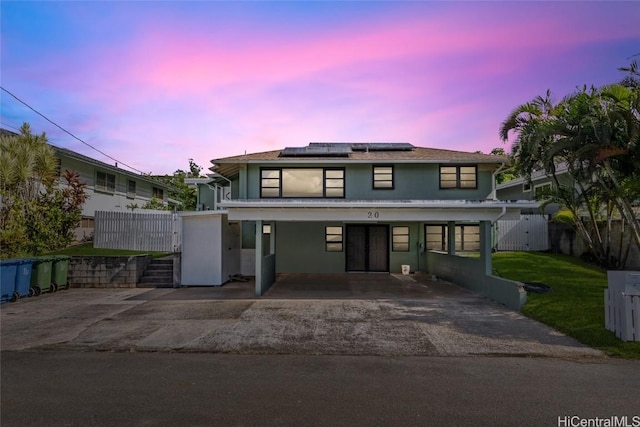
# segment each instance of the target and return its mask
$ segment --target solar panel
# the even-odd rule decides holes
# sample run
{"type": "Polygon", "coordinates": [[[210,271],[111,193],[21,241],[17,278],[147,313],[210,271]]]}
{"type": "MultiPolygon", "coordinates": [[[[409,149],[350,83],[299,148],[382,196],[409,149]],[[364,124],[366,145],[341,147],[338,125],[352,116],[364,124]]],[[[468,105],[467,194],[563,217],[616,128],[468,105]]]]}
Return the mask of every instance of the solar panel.
{"type": "Polygon", "coordinates": [[[354,143],[350,145],[354,151],[410,151],[415,148],[412,144],[406,143],[354,143]]]}
{"type": "Polygon", "coordinates": [[[334,146],[310,146],[304,147],[287,147],[281,151],[279,157],[348,157],[350,153],[352,153],[351,147],[347,145],[338,147],[334,146]]]}
{"type": "Polygon", "coordinates": [[[305,147],[287,147],[281,151],[279,157],[347,157],[355,151],[363,152],[372,151],[370,152],[391,151],[410,151],[415,148],[412,144],[406,143],[340,143],[318,142],[313,142],[305,147]]]}

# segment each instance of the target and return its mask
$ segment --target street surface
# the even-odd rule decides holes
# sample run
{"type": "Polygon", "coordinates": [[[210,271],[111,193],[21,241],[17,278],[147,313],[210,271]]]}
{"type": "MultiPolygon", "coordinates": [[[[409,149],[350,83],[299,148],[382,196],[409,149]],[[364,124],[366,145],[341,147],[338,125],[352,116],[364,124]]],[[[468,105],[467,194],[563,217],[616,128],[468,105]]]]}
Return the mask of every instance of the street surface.
{"type": "Polygon", "coordinates": [[[566,360],[539,358],[479,357],[417,357],[265,355],[163,353],[137,353],[44,351],[38,352],[2,352],[2,426],[393,426],[558,426],[558,416],[605,417],[640,415],[640,363],[608,359],[566,360]]]}

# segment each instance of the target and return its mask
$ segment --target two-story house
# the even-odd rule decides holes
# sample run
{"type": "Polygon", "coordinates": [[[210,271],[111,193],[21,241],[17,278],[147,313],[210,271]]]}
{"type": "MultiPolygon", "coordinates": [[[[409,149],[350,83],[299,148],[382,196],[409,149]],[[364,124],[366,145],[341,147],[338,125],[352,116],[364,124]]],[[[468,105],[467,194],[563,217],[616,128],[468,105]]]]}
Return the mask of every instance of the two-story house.
{"type": "MultiPolygon", "coordinates": [[[[510,306],[519,307],[524,301],[524,292],[515,283],[491,276],[491,223],[501,218],[518,218],[521,209],[537,206],[534,202],[496,200],[495,195],[495,173],[506,160],[498,156],[419,147],[406,143],[311,143],[306,146],[212,160],[212,176],[200,182],[199,194],[207,187],[212,191],[229,187],[226,197],[209,196],[210,208],[226,216],[225,220],[234,224],[239,241],[233,248],[249,252],[255,261],[250,264],[256,279],[256,294],[260,295],[274,282],[277,273],[337,273],[362,272],[400,273],[405,265],[413,271],[429,272],[467,286],[510,306]],[[455,256],[460,252],[479,252],[480,258],[455,256]]],[[[207,215],[203,212],[189,215],[207,215]]]]}

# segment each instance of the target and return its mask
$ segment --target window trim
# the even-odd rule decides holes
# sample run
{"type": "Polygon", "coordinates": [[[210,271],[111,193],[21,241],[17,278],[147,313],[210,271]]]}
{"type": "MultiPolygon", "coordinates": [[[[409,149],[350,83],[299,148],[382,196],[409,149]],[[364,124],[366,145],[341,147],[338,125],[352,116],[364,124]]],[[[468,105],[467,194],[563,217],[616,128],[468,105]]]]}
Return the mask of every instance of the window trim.
{"type": "Polygon", "coordinates": [[[391,239],[391,246],[392,252],[410,252],[411,244],[410,246],[411,240],[411,232],[410,227],[406,225],[400,226],[392,226],[391,239]],[[404,245],[406,242],[394,242],[396,236],[407,236],[406,249],[396,249],[396,245],[404,245]],[[406,229],[406,233],[396,233],[396,229],[406,229]]]}
{"type": "Polygon", "coordinates": [[[152,186],[152,198],[156,198],[158,200],[163,201],[166,199],[164,198],[165,194],[164,189],[160,188],[161,187],[152,186]],[[156,193],[156,190],[160,192],[162,197],[157,197],[155,193],[156,193]]]}
{"type": "MultiPolygon", "coordinates": [[[[534,200],[538,200],[538,195],[536,190],[540,188],[543,189],[548,186],[550,192],[552,190],[552,186],[553,186],[552,182],[547,182],[539,184],[533,186],[532,188],[534,200]]],[[[543,198],[544,195],[541,192],[540,196],[541,196],[539,200],[546,200],[549,198],[543,198]]]]}
{"type": "Polygon", "coordinates": [[[95,176],[95,180],[94,191],[111,194],[115,194],[116,190],[116,175],[111,173],[100,170],[96,170],[95,176]],[[113,177],[113,187],[112,189],[108,187],[108,178],[109,176],[113,177]],[[99,185],[99,174],[104,174],[104,185],[99,185]]]}
{"type": "Polygon", "coordinates": [[[325,226],[325,252],[344,252],[344,227],[341,225],[333,225],[331,226],[325,226]],[[337,236],[340,235],[340,241],[330,241],[328,236],[337,236]],[[340,233],[329,233],[329,228],[340,228],[340,233]],[[333,245],[339,244],[341,249],[330,249],[329,246],[330,244],[333,245]]]}
{"type": "Polygon", "coordinates": [[[282,172],[281,168],[260,168],[260,198],[280,198],[282,193],[282,172]],[[275,178],[263,178],[263,171],[274,171],[278,172],[278,187],[263,187],[263,180],[268,179],[277,179],[275,178]],[[269,189],[273,189],[277,188],[278,192],[278,196],[274,197],[267,197],[263,195],[263,191],[265,188],[269,189]]]}
{"type": "Polygon", "coordinates": [[[474,190],[478,189],[478,165],[476,164],[471,165],[467,164],[439,164],[439,189],[444,190],[454,190],[458,189],[463,190],[474,190]],[[456,167],[456,185],[452,187],[442,187],[442,168],[446,167],[456,167]],[[461,173],[461,168],[465,167],[474,168],[475,182],[475,187],[462,187],[460,182],[462,182],[460,177],[461,173]]]}
{"type": "Polygon", "coordinates": [[[394,165],[388,164],[377,164],[372,166],[372,190],[394,190],[395,186],[395,174],[394,165]],[[376,184],[383,182],[389,182],[389,180],[384,180],[376,179],[376,168],[391,168],[391,177],[390,181],[392,186],[377,186],[376,184]]]}
{"type": "Polygon", "coordinates": [[[126,197],[130,199],[135,199],[135,198],[137,194],[137,183],[135,180],[129,179],[127,181],[127,190],[126,197]],[[131,190],[131,183],[133,183],[133,192],[129,191],[131,190]]]}
{"type": "Polygon", "coordinates": [[[260,186],[259,194],[261,199],[340,199],[344,199],[346,196],[346,171],[344,167],[327,167],[320,166],[316,167],[261,167],[259,176],[260,186]],[[312,169],[317,169],[322,170],[322,196],[302,197],[297,197],[283,196],[283,186],[282,171],[287,169],[295,169],[299,170],[312,169]],[[341,187],[327,187],[327,179],[338,180],[342,180],[342,196],[334,197],[327,196],[327,189],[335,189],[341,187]],[[263,179],[277,179],[275,178],[262,178],[263,171],[278,171],[278,187],[263,187],[263,179]],[[327,178],[327,171],[342,171],[342,178],[327,178]],[[264,196],[264,188],[269,189],[278,189],[278,196],[264,196]]]}

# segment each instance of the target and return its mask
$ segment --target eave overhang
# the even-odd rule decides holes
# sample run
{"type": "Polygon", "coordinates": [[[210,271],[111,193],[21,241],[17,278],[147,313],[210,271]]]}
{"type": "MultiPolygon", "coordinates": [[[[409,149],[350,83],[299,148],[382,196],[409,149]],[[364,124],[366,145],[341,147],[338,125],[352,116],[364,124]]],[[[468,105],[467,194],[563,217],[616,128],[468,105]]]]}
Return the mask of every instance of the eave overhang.
{"type": "Polygon", "coordinates": [[[521,209],[539,208],[539,203],[530,201],[470,200],[376,200],[310,199],[249,199],[226,201],[221,204],[228,212],[230,220],[296,221],[383,222],[418,221],[422,222],[463,221],[495,221],[499,219],[519,219],[521,209]]]}

